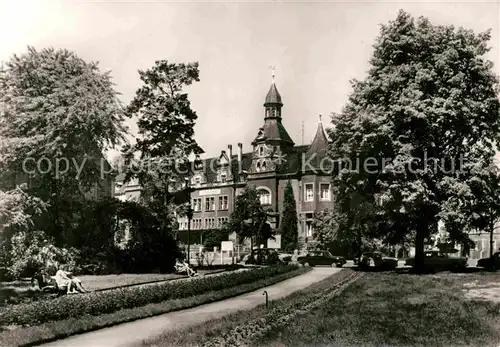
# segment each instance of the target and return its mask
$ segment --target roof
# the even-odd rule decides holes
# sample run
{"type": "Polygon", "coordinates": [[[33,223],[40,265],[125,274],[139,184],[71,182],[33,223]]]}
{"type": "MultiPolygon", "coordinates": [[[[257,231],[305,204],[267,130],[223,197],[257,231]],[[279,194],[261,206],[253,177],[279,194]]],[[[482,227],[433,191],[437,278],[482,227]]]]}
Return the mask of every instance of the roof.
{"type": "Polygon", "coordinates": [[[321,122],[319,122],[317,129],[317,131],[313,140],[312,144],[311,144],[307,153],[309,155],[313,153],[322,154],[328,150],[328,143],[329,143],[325,133],[321,122]]]}
{"type": "Polygon", "coordinates": [[[327,138],[321,122],[319,122],[315,136],[312,143],[308,149],[305,155],[305,159],[309,164],[307,165],[308,169],[311,166],[316,168],[320,168],[326,171],[330,171],[333,167],[333,162],[330,160],[326,160],[329,146],[329,142],[327,138]]]}
{"type": "Polygon", "coordinates": [[[289,144],[295,144],[291,138],[283,125],[279,119],[273,118],[266,119],[263,127],[262,128],[262,133],[263,137],[261,137],[259,133],[254,141],[261,140],[277,140],[285,142],[289,144]]]}
{"type": "Polygon", "coordinates": [[[273,82],[270,87],[265,99],[265,104],[263,105],[270,104],[279,104],[283,105],[281,96],[278,91],[274,82],[273,82]]]}

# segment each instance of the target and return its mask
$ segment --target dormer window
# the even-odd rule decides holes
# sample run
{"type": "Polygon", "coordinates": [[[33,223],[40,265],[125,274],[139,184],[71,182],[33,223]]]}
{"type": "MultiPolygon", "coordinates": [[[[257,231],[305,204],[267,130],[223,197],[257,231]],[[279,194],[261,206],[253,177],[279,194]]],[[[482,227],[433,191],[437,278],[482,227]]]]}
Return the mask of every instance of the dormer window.
{"type": "Polygon", "coordinates": [[[199,185],[200,183],[201,185],[201,178],[200,177],[196,177],[195,180],[195,184],[199,185]]]}
{"type": "Polygon", "coordinates": [[[226,183],[227,179],[227,175],[225,174],[221,174],[220,179],[221,183],[226,183]]]}
{"type": "Polygon", "coordinates": [[[263,147],[259,147],[259,155],[262,156],[264,155],[264,148],[263,147]]]}

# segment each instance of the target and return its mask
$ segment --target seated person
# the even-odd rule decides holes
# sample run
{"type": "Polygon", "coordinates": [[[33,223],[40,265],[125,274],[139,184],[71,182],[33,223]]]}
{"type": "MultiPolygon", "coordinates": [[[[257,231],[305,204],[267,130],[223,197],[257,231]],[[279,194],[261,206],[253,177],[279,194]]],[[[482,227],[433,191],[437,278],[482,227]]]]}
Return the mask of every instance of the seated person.
{"type": "Polygon", "coordinates": [[[177,272],[186,272],[189,277],[190,277],[196,274],[196,273],[185,261],[180,259],[176,259],[176,261],[175,268],[177,272]]]}
{"type": "Polygon", "coordinates": [[[61,269],[57,271],[54,277],[56,281],[59,288],[67,288],[67,294],[79,292],[82,293],[86,292],[81,283],[81,280],[73,276],[71,272],[66,269],[61,269]]]}

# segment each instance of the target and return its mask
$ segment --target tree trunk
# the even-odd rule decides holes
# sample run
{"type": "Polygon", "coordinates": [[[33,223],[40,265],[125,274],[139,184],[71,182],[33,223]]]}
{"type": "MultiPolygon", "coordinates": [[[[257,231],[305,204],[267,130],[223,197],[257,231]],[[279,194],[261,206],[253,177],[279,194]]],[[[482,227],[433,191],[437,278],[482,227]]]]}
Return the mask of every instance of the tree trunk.
{"type": "Polygon", "coordinates": [[[426,225],[418,228],[417,231],[415,241],[415,269],[417,273],[423,273],[424,271],[425,266],[424,261],[424,245],[425,237],[427,233],[427,230],[428,226],[426,225]]]}
{"type": "Polygon", "coordinates": [[[254,250],[253,249],[253,242],[254,226],[254,222],[252,218],[251,228],[250,237],[250,251],[254,250]]]}
{"type": "Polygon", "coordinates": [[[494,242],[494,222],[492,217],[490,220],[490,258],[493,258],[494,250],[494,246],[493,248],[494,242]]]}

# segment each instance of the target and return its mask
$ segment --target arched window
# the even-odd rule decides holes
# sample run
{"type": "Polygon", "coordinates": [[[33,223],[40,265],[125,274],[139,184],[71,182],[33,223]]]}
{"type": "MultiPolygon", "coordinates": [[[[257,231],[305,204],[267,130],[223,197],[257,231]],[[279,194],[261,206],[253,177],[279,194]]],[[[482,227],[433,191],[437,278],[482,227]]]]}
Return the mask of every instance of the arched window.
{"type": "Polygon", "coordinates": [[[264,148],[263,147],[259,147],[259,156],[263,156],[264,154],[264,148]]]}
{"type": "Polygon", "coordinates": [[[260,162],[257,162],[256,166],[256,170],[259,172],[261,168],[261,166],[260,162]]]}
{"type": "Polygon", "coordinates": [[[271,203],[271,194],[269,190],[262,188],[260,189],[259,188],[257,192],[258,192],[261,205],[270,205],[271,203]]]}
{"type": "Polygon", "coordinates": [[[265,171],[266,169],[266,162],[264,161],[262,165],[262,170],[265,171]]]}

